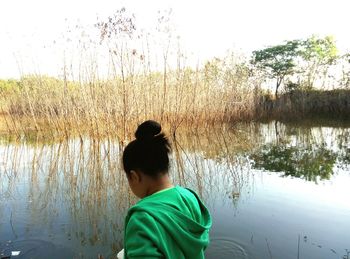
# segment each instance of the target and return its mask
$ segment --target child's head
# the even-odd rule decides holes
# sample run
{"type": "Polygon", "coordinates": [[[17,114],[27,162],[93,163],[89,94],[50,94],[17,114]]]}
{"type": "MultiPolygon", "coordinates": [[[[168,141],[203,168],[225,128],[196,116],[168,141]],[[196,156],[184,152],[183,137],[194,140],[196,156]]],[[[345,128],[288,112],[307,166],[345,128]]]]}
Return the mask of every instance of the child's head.
{"type": "Polygon", "coordinates": [[[169,159],[168,155],[170,151],[170,145],[167,139],[163,133],[161,133],[161,125],[155,121],[149,120],[139,125],[135,133],[136,139],[130,142],[126,147],[123,154],[123,166],[128,178],[130,187],[135,194],[140,197],[144,196],[142,188],[145,183],[144,179],[146,178],[146,183],[153,180],[155,181],[168,173],[169,165],[169,159]]]}

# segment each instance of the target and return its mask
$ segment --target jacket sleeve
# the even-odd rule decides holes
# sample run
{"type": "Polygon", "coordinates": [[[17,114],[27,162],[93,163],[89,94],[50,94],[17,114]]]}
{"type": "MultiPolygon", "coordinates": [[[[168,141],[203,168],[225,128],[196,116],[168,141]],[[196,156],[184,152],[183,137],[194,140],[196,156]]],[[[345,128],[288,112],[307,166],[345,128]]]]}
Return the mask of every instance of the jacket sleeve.
{"type": "Polygon", "coordinates": [[[156,222],[153,217],[144,212],[137,212],[132,214],[132,215],[127,223],[124,243],[125,247],[125,258],[131,259],[136,258],[148,258],[146,259],[165,258],[159,249],[159,239],[161,235],[160,230],[156,222]]]}

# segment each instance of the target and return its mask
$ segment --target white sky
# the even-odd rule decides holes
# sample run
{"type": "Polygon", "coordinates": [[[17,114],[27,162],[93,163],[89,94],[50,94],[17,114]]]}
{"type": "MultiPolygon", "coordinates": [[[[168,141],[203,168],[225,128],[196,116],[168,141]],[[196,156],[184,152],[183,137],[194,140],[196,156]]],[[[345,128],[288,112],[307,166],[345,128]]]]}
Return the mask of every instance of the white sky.
{"type": "Polygon", "coordinates": [[[76,24],[77,20],[82,24],[90,25],[96,23],[96,17],[105,17],[124,6],[129,11],[135,14],[137,20],[137,24],[143,27],[156,26],[157,10],[173,9],[173,22],[182,41],[183,48],[194,58],[201,61],[215,56],[222,57],[228,49],[241,49],[247,52],[292,39],[306,38],[314,34],[322,36],[327,35],[334,35],[340,50],[349,51],[350,47],[349,20],[350,0],[229,0],[201,1],[179,0],[175,1],[165,0],[97,0],[50,0],[0,0],[1,13],[0,18],[0,78],[18,77],[22,73],[31,73],[36,72],[54,75],[58,74],[58,67],[62,65],[62,47],[52,41],[59,39],[66,30],[69,23],[76,24]]]}

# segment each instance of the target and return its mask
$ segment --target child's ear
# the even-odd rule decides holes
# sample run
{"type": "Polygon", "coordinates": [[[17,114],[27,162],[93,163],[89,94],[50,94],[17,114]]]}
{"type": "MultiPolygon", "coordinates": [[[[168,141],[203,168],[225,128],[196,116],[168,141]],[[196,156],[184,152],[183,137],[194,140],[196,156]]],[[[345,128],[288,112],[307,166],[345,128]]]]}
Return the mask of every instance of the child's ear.
{"type": "Polygon", "coordinates": [[[130,177],[132,181],[139,182],[141,181],[141,175],[138,171],[132,170],[130,172],[130,177]]]}

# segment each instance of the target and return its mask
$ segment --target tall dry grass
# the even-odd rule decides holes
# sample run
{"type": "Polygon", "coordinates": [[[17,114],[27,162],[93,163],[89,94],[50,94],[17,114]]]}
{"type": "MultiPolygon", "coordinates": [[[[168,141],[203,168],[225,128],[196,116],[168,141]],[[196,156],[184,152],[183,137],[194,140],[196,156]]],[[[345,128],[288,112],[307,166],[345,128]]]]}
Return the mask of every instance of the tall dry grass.
{"type": "Polygon", "coordinates": [[[271,118],[285,121],[292,120],[305,120],[310,119],[316,122],[323,118],[323,124],[328,124],[335,121],[341,122],[347,125],[350,118],[350,91],[347,89],[338,89],[326,91],[322,90],[311,89],[309,90],[295,90],[281,95],[276,101],[266,97],[259,105],[259,116],[263,118],[271,118]]]}
{"type": "Polygon", "coordinates": [[[97,23],[91,28],[77,26],[67,32],[67,40],[59,41],[62,46],[66,46],[62,71],[60,79],[50,78],[40,75],[32,75],[21,79],[16,86],[0,92],[0,102],[8,130],[19,136],[31,130],[45,133],[50,131],[53,136],[64,137],[74,134],[96,136],[116,136],[123,140],[128,138],[137,124],[147,119],[154,119],[159,121],[174,133],[181,124],[194,127],[253,117],[256,92],[256,85],[249,75],[249,68],[246,58],[236,53],[229,54],[223,59],[215,58],[193,69],[186,65],[187,59],[179,41],[175,36],[176,30],[172,27],[171,10],[159,13],[155,32],[137,28],[135,16],[122,8],[106,19],[97,19],[97,23]]]}
{"type": "MultiPolygon", "coordinates": [[[[106,19],[99,20],[88,32],[78,26],[66,37],[70,43],[74,38],[77,42],[68,45],[73,49],[65,49],[60,79],[39,75],[24,76],[12,85],[4,87],[0,83],[0,105],[1,109],[0,126],[6,125],[6,131],[14,134],[19,137],[33,131],[59,138],[67,138],[75,134],[82,138],[86,135],[96,138],[108,136],[116,137],[123,141],[131,138],[137,124],[148,119],[160,121],[174,136],[179,127],[196,128],[240,120],[263,118],[277,119],[284,116],[301,116],[316,113],[328,109],[330,114],[335,110],[348,114],[348,92],[337,95],[311,91],[291,93],[291,89],[285,89],[291,94],[283,95],[277,100],[264,98],[263,83],[267,78],[259,71],[252,71],[247,58],[237,53],[230,53],[222,59],[215,58],[191,68],[186,65],[187,59],[179,41],[174,36],[175,32],[171,25],[171,11],[159,14],[157,26],[157,34],[153,35],[137,29],[135,17],[122,8],[106,19]]],[[[61,45],[66,46],[67,41],[62,41],[61,45]]]]}
{"type": "Polygon", "coordinates": [[[173,134],[180,125],[195,127],[203,125],[210,125],[246,118],[253,117],[256,94],[248,77],[248,70],[243,64],[232,58],[229,64],[226,60],[215,60],[207,63],[202,69],[179,68],[161,73],[152,71],[132,72],[122,77],[116,73],[108,79],[101,80],[95,75],[85,75],[85,79],[77,81],[60,80],[39,75],[24,77],[20,80],[18,86],[1,92],[2,109],[8,130],[18,135],[23,134],[31,130],[45,133],[50,132],[57,137],[64,137],[76,134],[83,136],[87,134],[94,137],[107,136],[117,136],[124,140],[129,137],[137,124],[147,119],[155,119],[168,127],[173,134]]]}

